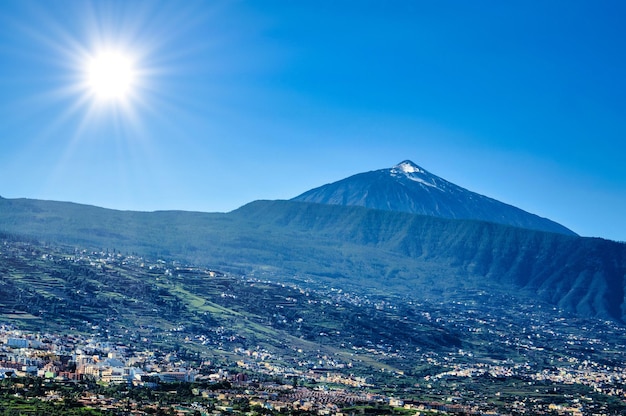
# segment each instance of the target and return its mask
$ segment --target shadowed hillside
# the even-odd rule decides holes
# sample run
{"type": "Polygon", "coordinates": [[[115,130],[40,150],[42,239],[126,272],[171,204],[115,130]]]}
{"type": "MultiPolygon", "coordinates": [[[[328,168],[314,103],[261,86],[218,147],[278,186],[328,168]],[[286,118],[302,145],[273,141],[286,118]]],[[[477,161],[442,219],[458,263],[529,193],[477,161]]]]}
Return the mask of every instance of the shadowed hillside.
{"type": "Polygon", "coordinates": [[[0,204],[0,230],[28,235],[39,239],[96,248],[108,248],[158,258],[178,259],[240,273],[267,273],[279,279],[314,277],[318,281],[351,288],[427,297],[445,297],[470,289],[516,291],[523,295],[536,296],[562,308],[582,315],[622,320],[626,317],[624,294],[626,267],[626,245],[610,241],[535,231],[476,221],[449,220],[412,214],[372,210],[364,208],[285,201],[256,201],[225,215],[174,211],[145,213],[116,211],[68,203],[1,199],[0,204]]]}

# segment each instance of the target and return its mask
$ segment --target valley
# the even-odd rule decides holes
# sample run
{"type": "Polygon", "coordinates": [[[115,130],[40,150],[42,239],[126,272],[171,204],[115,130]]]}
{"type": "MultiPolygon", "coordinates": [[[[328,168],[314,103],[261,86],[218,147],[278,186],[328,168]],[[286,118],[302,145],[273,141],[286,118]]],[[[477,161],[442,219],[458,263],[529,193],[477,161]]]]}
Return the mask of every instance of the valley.
{"type": "MultiPolygon", "coordinates": [[[[398,296],[346,290],[292,275],[278,281],[263,276],[237,275],[181,262],[152,259],[110,250],[96,251],[49,245],[5,235],[0,254],[4,359],[37,356],[24,347],[71,357],[73,372],[58,364],[54,377],[80,382],[87,373],[106,377],[107,371],[119,371],[131,386],[137,374],[155,376],[185,370],[185,382],[197,384],[204,380],[214,387],[225,380],[232,384],[223,397],[247,392],[248,403],[268,392],[267,382],[292,388],[315,402],[313,391],[323,391],[323,397],[349,395],[342,407],[358,404],[373,407],[395,403],[397,407],[433,409],[438,405],[448,413],[496,411],[501,414],[529,414],[558,409],[575,409],[582,414],[601,412],[614,415],[625,410],[626,335],[623,327],[615,322],[580,318],[543,302],[521,302],[510,294],[460,290],[442,297],[398,296]],[[93,363],[94,355],[119,357],[118,367],[93,363]],[[237,374],[244,374],[246,382],[234,388],[237,374]]],[[[29,371],[18,370],[23,378],[41,374],[46,361],[34,361],[29,371]]],[[[207,399],[207,407],[219,405],[217,398],[207,399]]]]}

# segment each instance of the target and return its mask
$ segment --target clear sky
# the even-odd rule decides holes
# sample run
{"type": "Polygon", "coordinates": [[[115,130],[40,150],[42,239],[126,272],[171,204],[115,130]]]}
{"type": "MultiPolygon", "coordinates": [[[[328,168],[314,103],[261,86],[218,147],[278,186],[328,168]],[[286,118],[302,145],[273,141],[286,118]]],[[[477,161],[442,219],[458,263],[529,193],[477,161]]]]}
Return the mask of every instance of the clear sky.
{"type": "Polygon", "coordinates": [[[418,1],[321,1],[157,1],[1,0],[0,5],[0,195],[79,202],[111,208],[149,211],[167,209],[226,212],[256,199],[290,199],[307,190],[361,172],[390,167],[406,159],[458,185],[562,223],[582,235],[626,240],[626,1],[418,1]],[[104,53],[122,55],[131,75],[122,94],[103,98],[113,87],[95,88],[92,67],[104,53]]]}

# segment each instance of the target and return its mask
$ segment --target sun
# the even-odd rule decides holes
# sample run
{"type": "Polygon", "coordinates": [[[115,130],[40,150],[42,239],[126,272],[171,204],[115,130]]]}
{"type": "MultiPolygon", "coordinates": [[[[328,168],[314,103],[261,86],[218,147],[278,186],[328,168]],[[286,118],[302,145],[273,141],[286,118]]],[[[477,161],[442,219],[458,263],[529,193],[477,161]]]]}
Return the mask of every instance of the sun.
{"type": "Polygon", "coordinates": [[[132,93],[134,85],[136,82],[137,72],[134,61],[130,55],[122,51],[114,50],[107,50],[98,52],[88,58],[85,67],[85,80],[88,90],[94,98],[100,101],[123,101],[132,93]]]}

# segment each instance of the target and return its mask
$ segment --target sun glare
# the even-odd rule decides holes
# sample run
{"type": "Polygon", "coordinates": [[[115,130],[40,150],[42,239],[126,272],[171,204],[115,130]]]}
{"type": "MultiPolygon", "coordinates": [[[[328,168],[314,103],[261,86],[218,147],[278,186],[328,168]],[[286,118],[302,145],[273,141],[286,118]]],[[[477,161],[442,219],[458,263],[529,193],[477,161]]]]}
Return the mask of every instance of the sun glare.
{"type": "Polygon", "coordinates": [[[89,58],[86,67],[86,82],[89,90],[96,99],[105,101],[116,100],[124,100],[131,93],[136,76],[136,72],[133,61],[130,56],[122,52],[116,51],[103,51],[89,58]]]}

